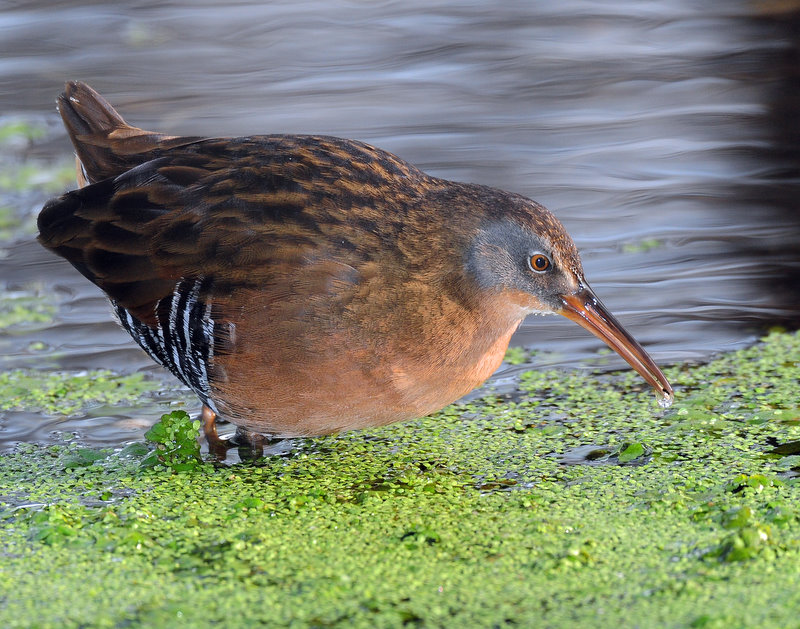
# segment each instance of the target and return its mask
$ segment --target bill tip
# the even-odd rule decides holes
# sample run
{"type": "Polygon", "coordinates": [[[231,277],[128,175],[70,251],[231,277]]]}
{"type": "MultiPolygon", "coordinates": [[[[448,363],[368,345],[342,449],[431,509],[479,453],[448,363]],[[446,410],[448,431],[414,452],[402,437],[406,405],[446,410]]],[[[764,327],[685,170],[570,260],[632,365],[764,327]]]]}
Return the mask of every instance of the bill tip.
{"type": "Polygon", "coordinates": [[[668,408],[672,405],[674,398],[674,394],[670,391],[662,390],[661,395],[658,400],[659,406],[664,409],[668,408]]]}

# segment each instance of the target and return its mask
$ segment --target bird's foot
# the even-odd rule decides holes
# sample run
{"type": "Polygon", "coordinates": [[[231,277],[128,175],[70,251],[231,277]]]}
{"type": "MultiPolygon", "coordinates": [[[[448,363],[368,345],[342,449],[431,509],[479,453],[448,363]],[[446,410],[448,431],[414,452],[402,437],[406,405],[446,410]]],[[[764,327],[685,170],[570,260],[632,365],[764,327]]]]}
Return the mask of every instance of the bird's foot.
{"type": "Polygon", "coordinates": [[[231,445],[237,447],[239,456],[242,460],[256,460],[264,455],[264,445],[273,441],[265,435],[251,431],[240,426],[238,426],[235,433],[230,440],[231,445]]]}
{"type": "Polygon", "coordinates": [[[225,439],[219,437],[216,426],[216,414],[209,407],[204,405],[202,410],[201,417],[203,429],[210,453],[219,461],[226,461],[228,449],[237,448],[240,460],[255,460],[263,456],[265,444],[270,444],[281,440],[275,440],[266,435],[254,432],[239,426],[232,437],[225,439]]]}

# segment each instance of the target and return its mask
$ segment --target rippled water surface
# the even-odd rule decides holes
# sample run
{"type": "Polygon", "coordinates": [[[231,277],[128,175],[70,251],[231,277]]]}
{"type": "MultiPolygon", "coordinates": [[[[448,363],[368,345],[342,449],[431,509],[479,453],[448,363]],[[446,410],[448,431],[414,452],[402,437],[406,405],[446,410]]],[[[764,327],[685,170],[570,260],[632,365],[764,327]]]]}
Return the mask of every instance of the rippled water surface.
{"type": "MultiPolygon", "coordinates": [[[[134,124],[176,134],[323,133],[360,139],[390,150],[434,175],[506,188],[543,202],[561,218],[582,250],[587,276],[604,302],[661,363],[698,360],[751,342],[765,327],[798,322],[798,195],[796,18],[790,13],[775,13],[767,2],[610,1],[604,2],[275,2],[271,3],[7,2],[0,11],[0,121],[35,120],[48,131],[18,152],[20,158],[51,164],[67,161],[71,149],[56,119],[53,100],[67,79],[82,79],[97,88],[134,124]]],[[[54,320],[0,330],[0,368],[157,370],[112,321],[102,295],[66,263],[37,246],[29,229],[0,242],[0,285],[7,295],[22,292],[55,304],[54,320]]],[[[77,432],[88,442],[117,444],[137,436],[159,411],[141,407],[85,418],[38,417],[30,413],[0,413],[0,447],[24,440],[50,441],[56,431],[77,432]]],[[[541,351],[532,358],[536,365],[623,365],[621,360],[598,353],[603,344],[566,320],[543,318],[526,321],[514,342],[541,351]]],[[[15,190],[0,186],[0,202],[25,219],[35,215],[48,194],[15,190]]]]}

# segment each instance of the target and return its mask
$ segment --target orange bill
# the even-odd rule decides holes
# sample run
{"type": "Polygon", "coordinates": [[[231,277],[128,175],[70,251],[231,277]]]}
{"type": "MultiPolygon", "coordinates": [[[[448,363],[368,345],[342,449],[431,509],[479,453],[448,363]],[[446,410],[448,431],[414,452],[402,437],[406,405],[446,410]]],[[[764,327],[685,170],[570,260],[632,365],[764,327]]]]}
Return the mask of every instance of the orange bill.
{"type": "Polygon", "coordinates": [[[636,340],[628,333],[603,305],[588,286],[583,286],[574,294],[562,296],[563,307],[557,312],[582,326],[602,340],[628,362],[656,391],[661,398],[660,403],[664,407],[672,403],[673,389],[662,372],[652,359],[636,340]]]}

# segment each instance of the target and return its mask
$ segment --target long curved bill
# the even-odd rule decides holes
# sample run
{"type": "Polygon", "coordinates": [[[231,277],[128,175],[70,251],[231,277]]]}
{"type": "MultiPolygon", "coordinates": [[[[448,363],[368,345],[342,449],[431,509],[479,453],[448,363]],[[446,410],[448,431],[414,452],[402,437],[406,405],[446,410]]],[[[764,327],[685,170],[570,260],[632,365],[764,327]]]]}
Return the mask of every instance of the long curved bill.
{"type": "Polygon", "coordinates": [[[603,305],[589,287],[584,285],[575,293],[561,297],[563,306],[558,313],[579,324],[602,340],[628,362],[656,391],[660,397],[659,404],[665,407],[672,403],[673,397],[673,389],[662,372],[652,359],[640,345],[620,324],[603,305]]]}

